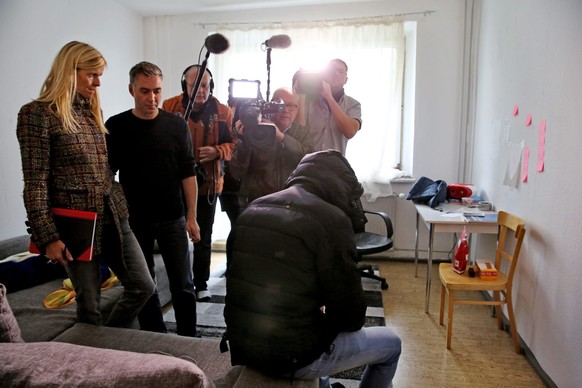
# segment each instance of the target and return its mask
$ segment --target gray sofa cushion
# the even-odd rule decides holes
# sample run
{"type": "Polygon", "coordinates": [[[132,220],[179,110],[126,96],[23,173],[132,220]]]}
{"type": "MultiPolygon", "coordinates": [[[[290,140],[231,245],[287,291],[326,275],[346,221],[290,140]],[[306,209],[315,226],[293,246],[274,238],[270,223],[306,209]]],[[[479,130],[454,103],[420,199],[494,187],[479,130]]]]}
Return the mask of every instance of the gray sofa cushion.
{"type": "MultiPolygon", "coordinates": [[[[62,280],[54,280],[29,289],[23,290],[8,294],[8,299],[21,329],[22,337],[25,342],[31,342],[50,341],[63,332],[73,326],[76,322],[76,304],[57,309],[48,309],[43,306],[43,301],[46,296],[62,287],[62,280]]],[[[123,288],[119,285],[101,292],[101,310],[104,318],[107,317],[123,291],[123,288]]]]}
{"type": "Polygon", "coordinates": [[[54,341],[72,343],[88,346],[144,353],[151,353],[166,354],[181,358],[192,360],[203,370],[209,378],[213,380],[223,376],[230,367],[230,353],[221,353],[219,347],[219,340],[186,337],[136,330],[100,326],[78,323],[73,327],[54,339],[54,341]]]}
{"type": "Polygon", "coordinates": [[[8,301],[6,297],[6,289],[4,285],[0,283],[0,342],[23,342],[21,335],[20,329],[16,320],[13,314],[8,301]]]}
{"type": "Polygon", "coordinates": [[[42,343],[18,344],[14,343],[0,344],[0,386],[21,387],[48,387],[53,386],[84,387],[212,387],[213,383],[207,377],[201,369],[191,362],[178,358],[155,354],[142,354],[54,342],[42,343]]]}
{"type": "Polygon", "coordinates": [[[16,237],[0,240],[0,260],[12,255],[23,252],[28,250],[30,242],[30,235],[22,235],[16,237]]]}
{"type": "MultiPolygon", "coordinates": [[[[107,327],[78,323],[55,339],[54,342],[64,342],[96,347],[144,353],[164,354],[192,361],[214,382],[217,388],[250,387],[264,388],[289,387],[290,383],[288,379],[276,379],[265,376],[260,373],[244,367],[237,366],[230,368],[230,353],[221,353],[219,347],[219,340],[187,337],[119,328],[107,327]]],[[[318,379],[312,380],[294,380],[292,386],[296,388],[317,387],[318,379]]]]}

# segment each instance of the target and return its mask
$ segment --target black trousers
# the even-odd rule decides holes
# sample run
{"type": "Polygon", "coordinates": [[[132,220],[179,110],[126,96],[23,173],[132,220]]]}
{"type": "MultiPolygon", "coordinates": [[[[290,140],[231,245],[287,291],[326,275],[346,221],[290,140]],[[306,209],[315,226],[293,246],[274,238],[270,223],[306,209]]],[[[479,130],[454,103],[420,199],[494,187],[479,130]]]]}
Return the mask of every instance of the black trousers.
{"type": "Polygon", "coordinates": [[[210,274],[211,253],[212,241],[212,235],[217,199],[219,197],[214,197],[214,200],[209,200],[209,197],[205,195],[198,196],[197,207],[197,220],[200,230],[200,241],[194,244],[193,264],[194,284],[196,292],[207,290],[207,284],[210,274]]]}

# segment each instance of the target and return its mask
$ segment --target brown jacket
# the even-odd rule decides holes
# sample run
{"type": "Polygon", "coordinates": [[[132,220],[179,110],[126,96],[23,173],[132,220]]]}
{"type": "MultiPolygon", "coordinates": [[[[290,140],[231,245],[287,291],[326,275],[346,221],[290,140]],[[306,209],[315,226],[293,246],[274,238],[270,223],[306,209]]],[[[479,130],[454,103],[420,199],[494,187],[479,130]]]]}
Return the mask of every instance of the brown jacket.
{"type": "MultiPolygon", "coordinates": [[[[235,141],[233,138],[231,129],[233,116],[232,112],[230,108],[220,103],[215,97],[211,97],[209,104],[206,109],[214,113],[210,114],[208,124],[209,130],[205,140],[205,127],[203,118],[195,122],[190,117],[188,120],[188,126],[190,130],[196,161],[200,166],[200,161],[197,149],[204,146],[214,146],[219,154],[219,158],[203,164],[208,179],[198,189],[198,195],[221,194],[224,182],[223,176],[224,174],[221,161],[227,161],[231,160],[235,141]]],[[[164,101],[162,105],[162,109],[174,113],[185,114],[185,110],[182,105],[183,93],[164,101]]]]}

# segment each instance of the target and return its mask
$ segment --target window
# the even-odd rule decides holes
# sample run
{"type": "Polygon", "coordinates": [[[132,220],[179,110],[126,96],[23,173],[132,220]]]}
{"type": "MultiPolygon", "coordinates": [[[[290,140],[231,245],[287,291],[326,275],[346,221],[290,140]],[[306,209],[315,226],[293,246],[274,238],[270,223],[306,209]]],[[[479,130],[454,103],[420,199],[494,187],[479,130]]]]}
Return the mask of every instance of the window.
{"type": "Polygon", "coordinates": [[[348,142],[346,156],[367,191],[379,190],[383,183],[389,187],[389,181],[400,173],[396,168],[402,161],[403,93],[405,57],[405,32],[404,23],[378,19],[369,20],[326,22],[303,24],[252,26],[221,26],[216,31],[227,37],[231,48],[223,55],[212,56],[213,68],[220,83],[214,93],[219,100],[226,102],[228,98],[228,79],[233,78],[238,79],[261,80],[261,94],[266,98],[267,86],[267,54],[261,44],[274,35],[285,34],[291,37],[292,45],[285,49],[272,49],[270,61],[270,96],[277,87],[290,87],[293,74],[300,68],[315,69],[323,67],[330,59],[339,58],[348,64],[348,81],[345,87],[346,94],[355,98],[362,104],[362,130],[348,142]]]}

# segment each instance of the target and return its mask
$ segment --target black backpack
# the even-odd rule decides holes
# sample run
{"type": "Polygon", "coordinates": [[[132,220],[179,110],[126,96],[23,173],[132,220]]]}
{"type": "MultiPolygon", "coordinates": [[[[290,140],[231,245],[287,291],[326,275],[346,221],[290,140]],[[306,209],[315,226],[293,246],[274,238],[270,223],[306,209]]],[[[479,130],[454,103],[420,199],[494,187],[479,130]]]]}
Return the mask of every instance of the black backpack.
{"type": "Polygon", "coordinates": [[[409,192],[406,199],[411,200],[415,203],[426,204],[432,208],[437,207],[440,203],[445,201],[447,196],[447,184],[445,181],[441,180],[434,181],[429,178],[422,176],[413,186],[409,192]]]}

